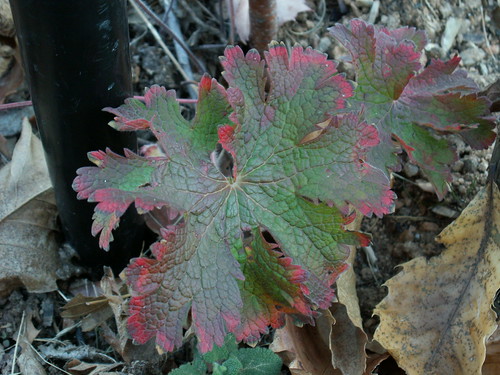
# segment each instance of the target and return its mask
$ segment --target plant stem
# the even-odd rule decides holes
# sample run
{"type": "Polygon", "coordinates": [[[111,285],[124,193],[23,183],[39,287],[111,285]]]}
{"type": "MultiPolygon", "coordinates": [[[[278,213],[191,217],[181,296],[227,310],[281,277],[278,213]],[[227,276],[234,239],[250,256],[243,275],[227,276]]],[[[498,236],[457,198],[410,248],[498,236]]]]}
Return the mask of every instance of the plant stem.
{"type": "Polygon", "coordinates": [[[32,101],[23,101],[21,102],[17,102],[4,104],[0,104],[0,111],[5,110],[17,108],[20,108],[30,106],[32,105],[32,101]]]}
{"type": "Polygon", "coordinates": [[[277,39],[278,27],[276,5],[276,0],[249,0],[250,24],[250,46],[258,50],[262,56],[264,50],[266,50],[270,42],[277,39]]]}

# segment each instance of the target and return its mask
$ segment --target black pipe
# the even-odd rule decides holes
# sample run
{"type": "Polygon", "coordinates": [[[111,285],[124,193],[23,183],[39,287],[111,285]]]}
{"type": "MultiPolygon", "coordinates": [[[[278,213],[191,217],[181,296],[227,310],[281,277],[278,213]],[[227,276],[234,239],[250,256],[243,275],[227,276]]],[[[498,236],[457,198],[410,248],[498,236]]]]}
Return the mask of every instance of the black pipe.
{"type": "Polygon", "coordinates": [[[90,164],[87,158],[87,152],[108,147],[119,153],[124,147],[136,149],[136,134],[119,132],[106,125],[111,118],[101,108],[119,106],[132,92],[126,0],[10,0],[25,71],[27,76],[36,117],[47,160],[50,175],[55,191],[60,218],[66,239],[77,251],[83,264],[93,266],[110,265],[118,272],[141,247],[143,227],[142,222],[136,212],[130,211],[121,219],[120,227],[114,234],[115,239],[108,253],[98,248],[98,241],[90,235],[93,206],[84,201],[78,201],[71,185],[78,168],[90,164]]]}

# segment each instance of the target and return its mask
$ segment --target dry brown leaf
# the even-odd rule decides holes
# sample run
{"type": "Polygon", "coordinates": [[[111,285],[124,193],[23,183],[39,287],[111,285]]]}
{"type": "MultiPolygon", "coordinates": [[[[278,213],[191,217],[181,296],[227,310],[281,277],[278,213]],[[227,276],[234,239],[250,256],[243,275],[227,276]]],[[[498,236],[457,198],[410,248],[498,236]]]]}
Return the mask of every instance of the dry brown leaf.
{"type": "Polygon", "coordinates": [[[329,339],[331,331],[331,327],[334,322],[331,314],[328,310],[323,312],[322,318],[317,319],[317,326],[304,325],[303,327],[297,327],[289,316],[286,317],[286,323],[283,328],[276,330],[274,339],[269,348],[280,356],[289,368],[292,375],[340,375],[339,371],[334,369],[331,362],[331,353],[329,347],[329,339]]]}
{"type": "MultiPolygon", "coordinates": [[[[121,363],[113,363],[109,364],[97,363],[88,363],[75,359],[68,362],[65,367],[66,367],[67,371],[73,375],[101,375],[117,368],[118,367],[124,365],[121,363]]],[[[117,371],[116,374],[120,374],[117,371]]]]}
{"type": "Polygon", "coordinates": [[[53,195],[41,143],[32,133],[30,123],[25,119],[23,123],[23,131],[13,153],[12,161],[0,170],[0,260],[0,295],[5,295],[19,286],[24,286],[31,292],[47,292],[57,289],[56,280],[56,271],[59,263],[58,252],[58,245],[56,240],[57,228],[55,220],[57,211],[53,195]]]}
{"type": "Polygon", "coordinates": [[[330,342],[330,348],[332,355],[332,363],[334,367],[340,370],[343,375],[359,375],[363,374],[366,368],[366,359],[365,349],[367,337],[363,330],[353,324],[347,312],[346,306],[340,303],[334,303],[330,308],[335,324],[331,327],[330,342]]]}
{"type": "Polygon", "coordinates": [[[43,366],[40,362],[39,358],[35,352],[35,351],[31,346],[27,346],[20,355],[17,359],[17,363],[19,367],[21,375],[34,375],[32,374],[41,375],[45,375],[46,372],[43,366]]]}
{"type": "MultiPolygon", "coordinates": [[[[354,325],[358,327],[362,330],[363,328],[358,296],[356,290],[356,276],[353,267],[356,254],[356,246],[348,246],[350,251],[348,259],[345,261],[351,266],[343,273],[342,273],[336,283],[337,285],[337,298],[342,304],[346,306],[349,317],[354,325]]],[[[353,222],[346,226],[346,230],[358,231],[360,230],[363,216],[360,212],[356,212],[356,217],[353,222]]]]}
{"type": "Polygon", "coordinates": [[[40,358],[39,357],[31,345],[33,341],[38,335],[40,331],[35,328],[32,322],[32,314],[27,314],[23,313],[23,314],[18,332],[15,336],[18,345],[22,348],[22,352],[17,359],[17,363],[19,367],[21,374],[26,375],[31,375],[33,374],[42,375],[46,374],[43,366],[40,362],[40,358]]]}
{"type": "Polygon", "coordinates": [[[491,307],[496,292],[500,287],[500,195],[497,185],[491,184],[481,190],[460,216],[436,238],[448,248],[441,255],[427,260],[422,256],[404,264],[402,271],[386,283],[389,290],[388,295],[376,308],[375,313],[380,316],[381,322],[374,337],[383,345],[409,375],[420,374],[430,375],[435,374],[471,375],[479,374],[486,355],[485,340],[497,329],[496,316],[491,307]]]}
{"type": "MultiPolygon", "coordinates": [[[[356,292],[356,277],[351,265],[347,272],[343,273],[337,282],[337,297],[343,303],[335,303],[317,319],[314,327],[310,326],[296,327],[289,318],[284,328],[276,331],[275,337],[270,349],[279,354],[293,375],[360,375],[364,373],[366,366],[365,346],[367,342],[367,337],[363,330],[358,298],[356,292]]],[[[362,215],[357,215],[356,220],[349,224],[346,229],[351,230],[360,230],[362,215]]],[[[350,247],[350,255],[347,262],[352,265],[355,257],[356,247],[350,247]]]]}
{"type": "Polygon", "coordinates": [[[388,358],[389,358],[389,354],[387,353],[381,353],[383,354],[376,353],[372,353],[367,356],[365,373],[364,371],[363,375],[371,375],[380,364],[382,362],[388,358]]]}
{"type": "MultiPolygon", "coordinates": [[[[344,375],[357,375],[362,374],[366,367],[366,360],[365,349],[368,338],[363,330],[359,301],[356,290],[356,276],[353,266],[356,254],[356,246],[349,246],[349,256],[346,262],[351,266],[337,279],[337,297],[340,303],[332,305],[330,309],[337,323],[332,328],[330,347],[332,354],[332,362],[335,368],[340,369],[344,375]]],[[[346,227],[347,230],[360,230],[363,216],[358,211],[355,220],[346,227]]]]}
{"type": "Polygon", "coordinates": [[[482,368],[482,375],[496,375],[500,374],[500,329],[498,328],[488,340],[486,344],[486,358],[482,368]]]}
{"type": "Polygon", "coordinates": [[[15,30],[13,18],[10,5],[9,0],[0,0],[0,35],[6,37],[11,37],[15,35],[15,30]]]}
{"type": "Polygon", "coordinates": [[[74,297],[62,308],[61,317],[65,318],[74,319],[83,318],[82,320],[81,327],[83,332],[88,332],[93,330],[100,325],[113,316],[113,313],[107,298],[102,296],[94,297],[87,297],[80,294],[74,297]]]}

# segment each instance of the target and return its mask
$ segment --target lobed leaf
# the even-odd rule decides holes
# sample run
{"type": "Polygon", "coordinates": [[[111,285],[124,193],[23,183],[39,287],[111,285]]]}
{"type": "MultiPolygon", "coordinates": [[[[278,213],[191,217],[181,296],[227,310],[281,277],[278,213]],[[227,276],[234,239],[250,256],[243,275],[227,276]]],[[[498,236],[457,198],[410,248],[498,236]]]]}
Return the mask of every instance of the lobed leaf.
{"type": "Polygon", "coordinates": [[[426,42],[425,33],[409,28],[390,30],[375,27],[359,19],[351,20],[349,28],[339,24],[329,29],[332,36],[345,46],[351,55],[351,61],[354,66],[358,85],[350,104],[354,107],[365,106],[365,121],[376,124],[381,140],[380,144],[369,151],[368,161],[379,168],[397,170],[400,165],[394,154],[396,150],[393,139],[404,149],[412,161],[418,165],[436,189],[438,197],[442,198],[447,190],[447,184],[451,179],[449,164],[457,157],[446,141],[433,135],[431,130],[441,133],[459,133],[473,148],[484,148],[490,145],[495,138],[493,119],[487,118],[489,103],[486,98],[477,96],[478,88],[472,79],[468,78],[464,70],[456,70],[461,58],[455,57],[448,61],[433,60],[427,67],[423,68],[420,62],[421,52],[426,42]]]}
{"type": "Polygon", "coordinates": [[[74,185],[81,199],[98,202],[94,223],[94,235],[101,230],[101,246],[106,247],[123,212],[133,201],[142,213],[164,205],[184,213],[181,223],[161,230],[162,240],[152,245],[153,259],[135,258],[124,272],[131,290],[129,330],[135,340],[142,343],[154,338],[159,347],[169,352],[182,344],[182,326],[190,311],[201,352],[208,352],[213,345],[222,346],[227,333],[233,332],[238,340],[253,342],[271,326],[282,326],[285,312],[304,322],[311,321],[317,308],[328,308],[333,298],[332,284],[346,267],[347,244],[368,244],[368,237],[358,232],[347,232],[344,227],[351,219],[349,203],[366,215],[380,215],[392,211],[394,196],[385,173],[366,162],[368,151],[379,142],[377,129],[354,114],[337,115],[346,105],[346,99],[353,94],[353,85],[336,72],[336,65],[316,50],[293,47],[290,56],[283,45],[273,44],[263,61],[255,50],[245,54],[237,47],[228,47],[222,60],[229,88],[225,90],[213,80],[205,76],[199,84],[200,96],[194,121],[183,119],[174,93],[155,86],[146,93],[144,105],[131,98],[118,109],[107,109],[117,115],[112,125],[123,131],[136,127],[152,129],[166,157],[140,157],[128,151],[121,157],[109,151],[90,153],[91,159],[98,166],[79,169],[74,185]],[[216,162],[223,152],[233,166],[229,174],[223,174],[216,162]],[[263,232],[268,232],[276,243],[264,239],[263,232]],[[267,78],[271,89],[265,92],[267,78]],[[216,150],[217,142],[224,148],[216,150]]]}
{"type": "Polygon", "coordinates": [[[226,369],[228,375],[279,375],[281,371],[282,363],[281,359],[277,355],[267,348],[243,348],[234,353],[222,364],[226,369]]]}

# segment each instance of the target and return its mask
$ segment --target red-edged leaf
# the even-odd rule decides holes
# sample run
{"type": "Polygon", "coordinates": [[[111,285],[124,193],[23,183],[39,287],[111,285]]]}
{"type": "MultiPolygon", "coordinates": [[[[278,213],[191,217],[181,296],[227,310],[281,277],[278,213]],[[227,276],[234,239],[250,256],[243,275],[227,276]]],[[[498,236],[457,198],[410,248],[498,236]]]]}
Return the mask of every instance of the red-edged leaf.
{"type": "Polygon", "coordinates": [[[452,178],[448,167],[455,160],[455,153],[445,140],[437,138],[428,130],[433,130],[442,133],[459,133],[474,148],[484,148],[491,144],[495,137],[492,120],[488,118],[488,100],[477,96],[478,88],[471,78],[467,78],[465,71],[456,69],[460,60],[458,56],[446,62],[434,60],[423,70],[420,62],[421,52],[426,42],[425,33],[409,28],[402,28],[395,30],[380,29],[356,19],[351,21],[349,28],[339,24],[330,29],[331,34],[349,50],[357,75],[357,89],[352,103],[353,109],[364,105],[366,121],[375,123],[380,133],[381,144],[371,150],[368,161],[379,168],[399,169],[399,163],[395,157],[395,148],[391,138],[394,137],[406,152],[414,163],[418,164],[434,186],[439,197],[443,197],[447,190],[447,183],[452,178]]]}
{"type": "Polygon", "coordinates": [[[381,215],[391,211],[394,197],[386,174],[366,161],[368,151],[379,143],[377,129],[352,114],[337,115],[353,92],[353,84],[337,73],[335,64],[317,51],[294,46],[289,57],[284,45],[272,45],[266,56],[271,89],[266,93],[265,63],[254,50],[245,55],[238,47],[227,47],[222,63],[229,86],[226,93],[215,81],[204,78],[200,84],[201,93],[195,118],[191,123],[182,118],[174,94],[155,87],[146,96],[146,103],[139,112],[136,101],[112,110],[121,124],[145,118],[167,156],[162,159],[129,155],[125,158],[98,152],[97,167],[80,170],[74,185],[81,197],[96,201],[105,196],[96,212],[97,229],[114,227],[123,207],[135,199],[136,204],[167,205],[185,213],[183,223],[162,232],[163,240],[151,246],[155,259],[135,258],[125,272],[131,291],[129,328],[133,338],[141,343],[153,338],[162,349],[171,350],[181,345],[183,321],[191,310],[194,330],[199,339],[201,351],[206,352],[215,344],[222,345],[225,334],[232,331],[240,340],[253,341],[270,325],[276,327],[283,325],[283,314],[288,313],[303,321],[310,321],[315,309],[328,307],[333,298],[332,285],[345,266],[346,244],[367,244],[368,238],[363,234],[345,231],[343,227],[352,217],[347,210],[350,203],[364,213],[381,215]],[[233,162],[233,173],[222,174],[217,163],[221,157],[233,162]],[[260,234],[267,230],[276,241],[278,248],[266,243],[260,234]],[[253,240],[248,243],[244,237],[253,232],[253,240]],[[122,179],[113,177],[122,170],[122,179]]]}

